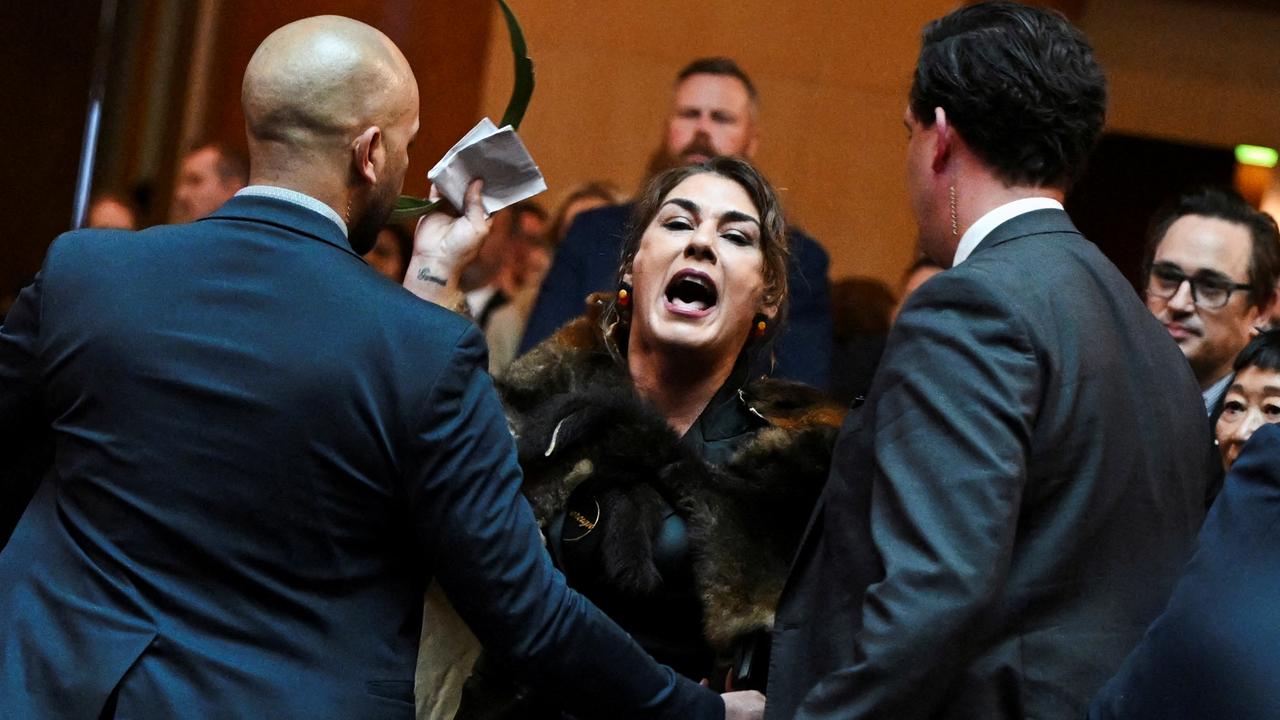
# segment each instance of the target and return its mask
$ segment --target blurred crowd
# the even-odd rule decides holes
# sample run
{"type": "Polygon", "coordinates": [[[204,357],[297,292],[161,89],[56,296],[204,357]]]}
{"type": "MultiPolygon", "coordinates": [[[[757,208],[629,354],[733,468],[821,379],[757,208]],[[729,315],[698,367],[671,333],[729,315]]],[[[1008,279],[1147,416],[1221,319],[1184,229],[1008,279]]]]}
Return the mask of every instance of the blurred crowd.
{"type": "MultiPolygon", "coordinates": [[[[1196,187],[1169,201],[1150,221],[1146,249],[1142,273],[1147,304],[1182,347],[1205,391],[1206,408],[1217,418],[1231,377],[1230,366],[1255,332],[1270,326],[1277,309],[1274,290],[1280,277],[1280,251],[1275,250],[1274,220],[1253,208],[1231,188],[1196,187]],[[1227,295],[1204,300],[1205,288],[1231,285],[1227,295]]],[[[582,311],[588,294],[611,288],[621,238],[633,206],[624,190],[608,182],[591,180],[566,191],[558,207],[549,209],[533,198],[496,213],[488,241],[462,274],[468,307],[490,346],[490,371],[497,377],[514,360],[582,311]]],[[[944,269],[921,254],[904,272],[896,288],[869,276],[828,279],[829,259],[820,243],[793,226],[791,241],[792,297],[788,327],[763,373],[807,382],[847,404],[867,392],[896,313],[914,289],[944,269]]],[[[730,58],[702,58],[689,63],[674,80],[664,144],[647,161],[650,173],[723,154],[751,158],[758,140],[758,96],[750,77],[730,58]]],[[[212,213],[248,183],[248,160],[221,142],[199,143],[181,159],[168,216],[171,222],[190,222],[212,213]]],[[[139,230],[139,207],[152,193],[104,191],[93,196],[84,226],[139,230]]],[[[379,234],[377,244],[365,257],[371,266],[396,283],[403,280],[413,246],[413,226],[390,224],[379,234]]]]}

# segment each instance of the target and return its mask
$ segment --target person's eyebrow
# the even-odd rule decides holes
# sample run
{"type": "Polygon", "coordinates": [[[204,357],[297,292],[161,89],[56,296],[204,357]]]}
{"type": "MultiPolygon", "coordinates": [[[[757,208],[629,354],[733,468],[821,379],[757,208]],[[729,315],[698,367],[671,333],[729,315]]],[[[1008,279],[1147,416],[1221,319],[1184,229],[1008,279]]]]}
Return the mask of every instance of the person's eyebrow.
{"type": "Polygon", "coordinates": [[[1152,262],[1152,268],[1159,267],[1175,270],[1189,278],[1202,279],[1220,279],[1232,282],[1232,278],[1224,272],[1215,268],[1201,267],[1189,273],[1179,264],[1166,260],[1152,262]]]}
{"type": "Polygon", "coordinates": [[[734,210],[728,210],[722,216],[722,220],[732,222],[749,222],[754,223],[758,228],[762,224],[754,217],[748,214],[734,210]]]}
{"type": "Polygon", "coordinates": [[[697,204],[689,200],[682,198],[670,198],[663,203],[664,207],[667,204],[674,204],[696,216],[700,216],[701,210],[697,204]]]}
{"type": "Polygon", "coordinates": [[[1219,270],[1211,268],[1198,268],[1191,276],[1200,279],[1207,279],[1222,280],[1228,282],[1235,282],[1229,275],[1219,270]]]}
{"type": "MultiPolygon", "coordinates": [[[[750,222],[761,228],[761,224],[758,219],[746,213],[735,210],[728,210],[721,217],[721,221],[736,222],[750,222]]],[[[700,217],[701,213],[701,209],[697,204],[690,200],[683,198],[670,198],[663,204],[674,204],[682,208],[691,213],[696,217],[700,217]]]]}
{"type": "Polygon", "coordinates": [[[1269,395],[1280,395],[1280,386],[1268,385],[1264,387],[1264,394],[1269,395]]]}

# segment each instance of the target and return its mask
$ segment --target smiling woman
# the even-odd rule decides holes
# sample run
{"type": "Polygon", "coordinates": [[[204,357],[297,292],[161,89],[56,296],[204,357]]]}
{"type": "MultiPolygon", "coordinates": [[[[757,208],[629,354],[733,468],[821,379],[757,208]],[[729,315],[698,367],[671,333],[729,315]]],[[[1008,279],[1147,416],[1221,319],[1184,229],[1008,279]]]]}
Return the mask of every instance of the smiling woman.
{"type": "MultiPolygon", "coordinates": [[[[736,689],[763,688],[773,615],[789,564],[823,482],[843,408],[804,385],[747,376],[756,356],[769,352],[786,299],[786,248],[783,218],[773,188],[748,162],[718,157],[701,164],[669,170],[654,178],[639,197],[620,263],[618,292],[592,296],[586,313],[514,363],[499,384],[517,443],[528,496],[555,560],[569,582],[626,629],[650,654],[689,677],[736,689]]],[[[509,680],[480,662],[457,717],[493,717],[487,710],[509,680]]],[[[558,717],[554,709],[522,706],[511,718],[558,717]]]]}

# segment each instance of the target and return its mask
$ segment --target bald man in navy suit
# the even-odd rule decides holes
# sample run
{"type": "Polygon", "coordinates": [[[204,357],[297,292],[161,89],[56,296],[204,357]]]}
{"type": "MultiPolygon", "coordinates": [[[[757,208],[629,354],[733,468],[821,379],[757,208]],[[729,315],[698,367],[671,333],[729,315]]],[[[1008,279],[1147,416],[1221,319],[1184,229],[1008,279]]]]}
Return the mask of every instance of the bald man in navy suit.
{"type": "MultiPolygon", "coordinates": [[[[482,335],[474,325],[386,280],[362,261],[400,190],[418,120],[417,84],[403,56],[385,36],[364,24],[332,16],[297,21],[269,35],[249,62],[243,90],[253,184],[203,221],[136,232],[77,231],[56,239],[35,282],[25,290],[0,331],[0,433],[47,421],[54,435],[54,462],[0,557],[0,715],[17,718],[210,717],[410,718],[424,587],[436,578],[480,640],[577,714],[644,718],[758,717],[759,694],[722,698],[654,663],[626,634],[567,586],[548,561],[531,511],[521,495],[514,445],[487,373],[482,335]]],[[[432,215],[417,231],[470,241],[487,230],[474,184],[460,218],[432,215]]]]}

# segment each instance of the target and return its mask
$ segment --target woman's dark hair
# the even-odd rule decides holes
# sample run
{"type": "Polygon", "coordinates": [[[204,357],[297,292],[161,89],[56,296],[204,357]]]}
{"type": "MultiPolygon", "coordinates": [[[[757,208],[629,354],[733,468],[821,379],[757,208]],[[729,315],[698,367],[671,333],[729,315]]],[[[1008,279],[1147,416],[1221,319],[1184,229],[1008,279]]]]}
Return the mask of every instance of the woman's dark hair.
{"type": "Polygon", "coordinates": [[[910,108],[917,122],[932,127],[935,107],[944,109],[950,122],[976,154],[1007,184],[1067,188],[1079,175],[1103,128],[1106,110],[1106,81],[1086,37],[1059,13],[1012,2],[989,2],[964,7],[930,23],[924,28],[922,46],[910,93],[910,108]]]}
{"type": "Polygon", "coordinates": [[[1249,367],[1254,367],[1265,370],[1280,372],[1280,329],[1273,329],[1262,332],[1251,340],[1237,356],[1233,365],[1233,370],[1237,373],[1249,367]]]}
{"type": "Polygon", "coordinates": [[[1280,278],[1280,228],[1271,216],[1253,207],[1238,193],[1233,190],[1217,187],[1203,187],[1183,194],[1157,211],[1148,230],[1142,268],[1144,282],[1149,278],[1156,251],[1170,228],[1177,220],[1185,216],[1193,215],[1222,220],[1244,226],[1250,234],[1251,246],[1248,275],[1250,305],[1263,308],[1274,296],[1276,285],[1280,278]]]}
{"type": "MultiPolygon", "coordinates": [[[[777,317],[769,323],[766,341],[776,336],[786,315],[787,304],[788,250],[786,224],[779,200],[773,187],[756,168],[744,160],[732,157],[716,157],[702,163],[669,169],[652,178],[638,196],[625,235],[617,278],[619,285],[630,270],[646,230],[670,192],[684,180],[700,174],[713,174],[735,182],[747,192],[760,216],[760,246],[763,256],[764,304],[778,306],[777,317]]],[[[605,320],[611,322],[617,319],[616,308],[610,308],[605,320]]]]}

